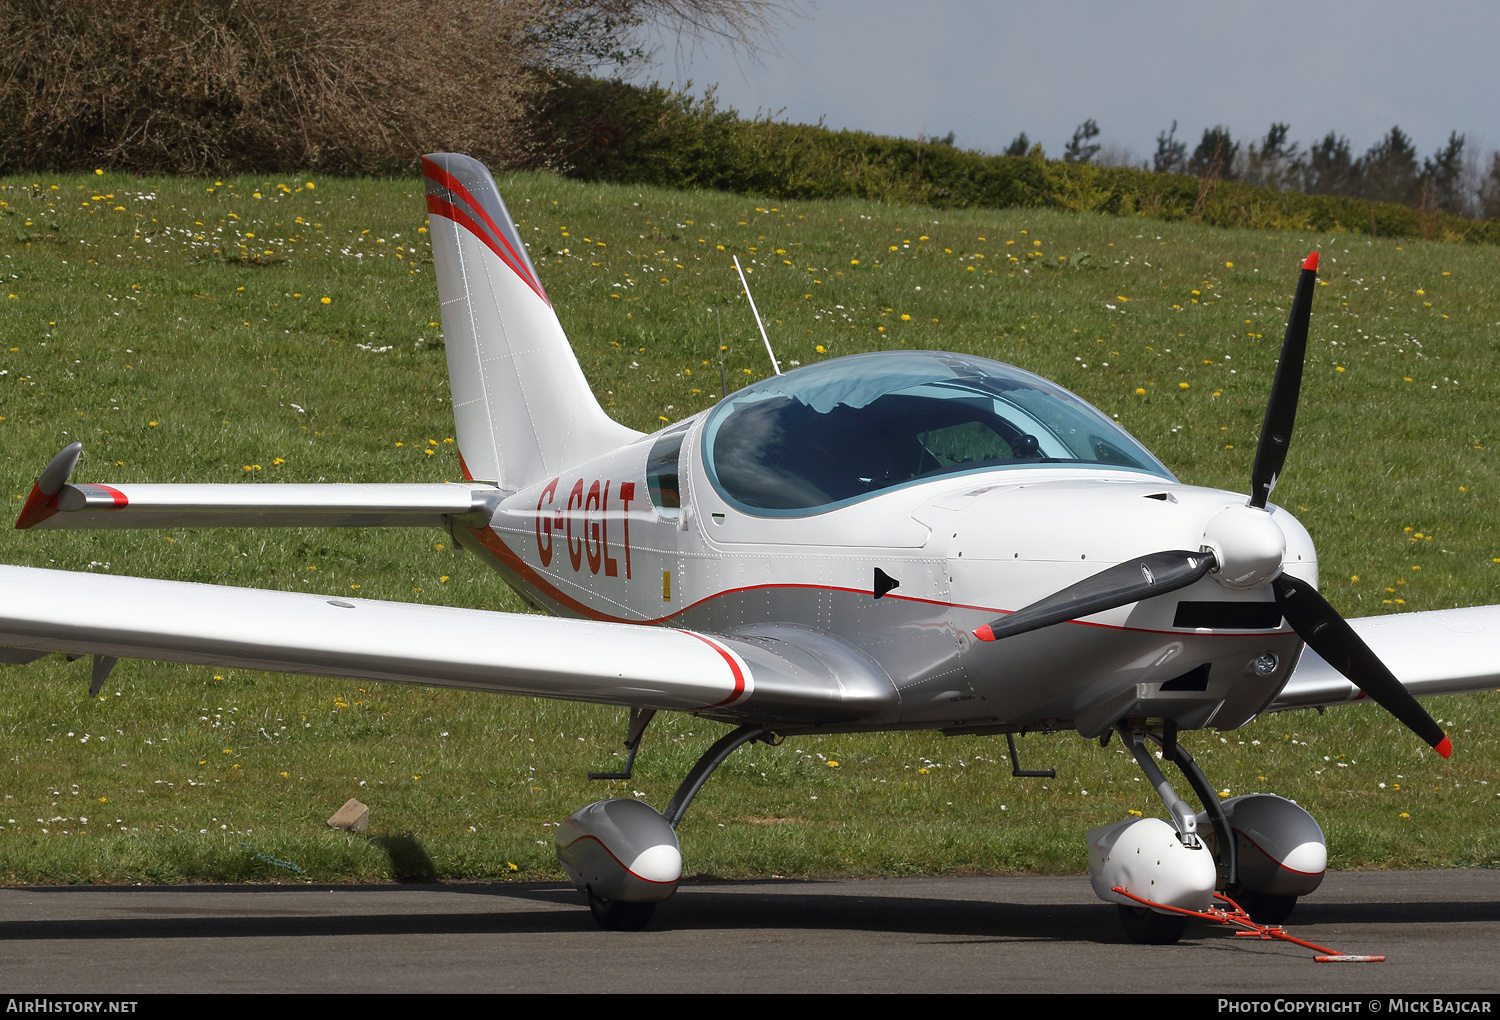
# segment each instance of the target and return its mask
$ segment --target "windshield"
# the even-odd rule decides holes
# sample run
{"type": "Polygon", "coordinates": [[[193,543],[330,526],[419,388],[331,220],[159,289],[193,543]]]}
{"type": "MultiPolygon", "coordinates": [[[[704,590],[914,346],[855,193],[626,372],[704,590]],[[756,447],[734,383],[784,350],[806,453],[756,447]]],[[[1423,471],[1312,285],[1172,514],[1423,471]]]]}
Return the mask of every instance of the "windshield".
{"type": "Polygon", "coordinates": [[[722,401],[707,419],[703,444],[709,477],[722,496],[748,512],[775,515],[833,508],[883,490],[944,475],[984,469],[1062,464],[1140,471],[1171,479],[1169,471],[1119,426],[1073,394],[1033,374],[988,359],[930,352],[883,352],[828,361],[757,382],[722,401]]]}

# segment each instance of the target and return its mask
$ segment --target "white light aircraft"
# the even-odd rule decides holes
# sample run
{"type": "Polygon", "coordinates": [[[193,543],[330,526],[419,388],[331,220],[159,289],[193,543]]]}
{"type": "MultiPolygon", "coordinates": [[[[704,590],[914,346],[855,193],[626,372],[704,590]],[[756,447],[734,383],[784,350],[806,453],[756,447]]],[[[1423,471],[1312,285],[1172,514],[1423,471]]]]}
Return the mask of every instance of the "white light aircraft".
{"type": "Polygon", "coordinates": [[[1114,891],[1120,887],[1158,905],[1199,910],[1226,889],[1258,919],[1279,920],[1323,879],[1327,850],[1317,822],[1289,800],[1261,794],[1221,801],[1178,737],[1183,730],[1236,728],[1264,712],[1375,700],[1446,757],[1449,738],[1412,696],[1493,688],[1500,679],[1500,606],[1344,621],[1317,592],[1317,555],[1304,527],[1267,499],[1289,453],[1318,259],[1303,264],[1247,495],[1185,485],[1112,420],[1072,394],[1028,372],[974,356],[896,350],[831,360],[749,384],[709,409],[647,436],[613,422],[596,402],[489,172],[467,156],[437,153],[422,160],[464,484],[101,484],[70,481],[81,447],[69,445],[43,470],[17,522],[18,529],[232,526],[441,526],[547,617],[0,566],[0,661],[23,664],[49,652],[92,656],[95,693],[119,657],[168,660],[568,699],[629,707],[627,771],[655,712],[685,711],[732,727],[700,758],[662,812],[634,799],[607,799],[584,807],[558,829],[557,856],[605,928],[640,928],[676,889],[683,865],[675,828],[706,779],[740,745],[794,734],[917,729],[993,735],[1021,733],[1072,728],[1087,739],[1118,735],[1160,795],[1168,818],[1129,819],[1088,832],[1091,880],[1137,942],[1175,942],[1185,919],[1114,891]],[[1194,812],[1156,763],[1173,762],[1203,806],[1194,812]]]}

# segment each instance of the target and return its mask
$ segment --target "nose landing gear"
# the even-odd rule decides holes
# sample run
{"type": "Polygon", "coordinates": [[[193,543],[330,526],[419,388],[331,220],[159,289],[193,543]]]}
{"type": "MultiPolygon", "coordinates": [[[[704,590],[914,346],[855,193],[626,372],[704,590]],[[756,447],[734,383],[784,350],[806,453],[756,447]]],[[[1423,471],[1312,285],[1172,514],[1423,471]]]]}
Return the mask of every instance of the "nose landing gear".
{"type": "Polygon", "coordinates": [[[1172,823],[1154,818],[1129,819],[1088,832],[1091,882],[1099,897],[1119,904],[1121,923],[1131,941],[1144,944],[1175,944],[1185,931],[1186,916],[1142,906],[1140,900],[1203,913],[1211,905],[1216,890],[1226,891],[1258,924],[1278,924],[1288,918],[1298,898],[1311,892],[1322,882],[1327,860],[1325,837],[1314,819],[1296,804],[1271,794],[1253,794],[1221,801],[1190,754],[1177,743],[1176,726],[1168,722],[1158,731],[1148,730],[1142,721],[1123,721],[1115,727],[1170,814],[1172,823]],[[1156,764],[1148,741],[1160,747],[1160,759],[1175,763],[1205,809],[1195,814],[1177,795],[1156,764]]]}

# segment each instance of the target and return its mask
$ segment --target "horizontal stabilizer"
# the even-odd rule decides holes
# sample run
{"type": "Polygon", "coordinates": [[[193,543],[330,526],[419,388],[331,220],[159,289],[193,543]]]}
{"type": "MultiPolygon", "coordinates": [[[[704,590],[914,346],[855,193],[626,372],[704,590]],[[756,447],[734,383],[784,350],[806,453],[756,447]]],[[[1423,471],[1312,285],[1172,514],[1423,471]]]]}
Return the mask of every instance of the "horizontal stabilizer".
{"type": "Polygon", "coordinates": [[[61,529],[104,529],[231,526],[324,526],[445,527],[449,518],[487,509],[499,494],[494,487],[468,483],[314,484],[191,483],[187,484],[65,484],[50,497],[37,502],[17,521],[16,528],[61,529]]]}

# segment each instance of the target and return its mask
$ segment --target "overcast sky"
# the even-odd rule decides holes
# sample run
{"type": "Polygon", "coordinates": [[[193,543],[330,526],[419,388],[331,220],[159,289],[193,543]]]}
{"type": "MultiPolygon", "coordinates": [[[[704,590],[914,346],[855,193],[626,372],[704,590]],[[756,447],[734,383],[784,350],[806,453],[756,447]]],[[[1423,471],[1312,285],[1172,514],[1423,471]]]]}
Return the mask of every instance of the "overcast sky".
{"type": "Polygon", "coordinates": [[[1431,3],[1402,0],[1259,0],[1237,3],[1176,0],[1095,3],[1067,0],[816,0],[783,25],[776,47],[751,60],[709,44],[688,55],[663,38],[655,64],[635,79],[717,84],[720,101],[747,114],[778,112],[784,119],[905,137],[956,135],[956,145],[991,152],[1002,150],[1022,130],[1056,158],[1079,123],[1093,117],[1103,131],[1098,141],[1130,149],[1137,162],[1151,159],[1157,134],[1176,119],[1190,152],[1207,125],[1226,124],[1235,139],[1261,137],[1273,121],[1288,122],[1291,138],[1307,144],[1334,130],[1349,136],[1358,155],[1398,124],[1426,156],[1443,144],[1452,129],[1467,134],[1470,149],[1500,147],[1500,4],[1489,0],[1431,3]]]}

